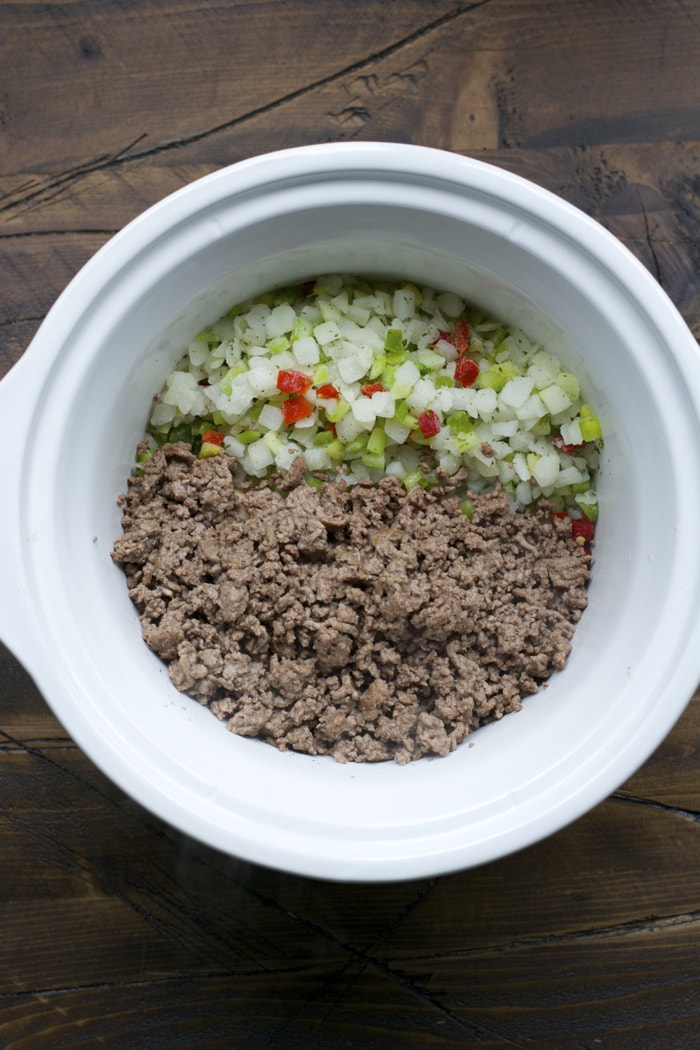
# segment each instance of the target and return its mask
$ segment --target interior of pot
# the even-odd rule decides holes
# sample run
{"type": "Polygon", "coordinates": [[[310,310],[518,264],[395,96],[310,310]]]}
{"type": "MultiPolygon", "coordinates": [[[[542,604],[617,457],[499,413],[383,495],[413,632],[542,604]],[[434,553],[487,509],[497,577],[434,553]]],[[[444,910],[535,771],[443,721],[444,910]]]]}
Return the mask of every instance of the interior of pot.
{"type": "Polygon", "coordinates": [[[575,242],[523,214],[499,211],[483,200],[440,202],[437,193],[407,196],[392,186],[379,193],[356,184],[335,187],[328,200],[292,187],[263,202],[232,199],[170,230],[120,266],[109,286],[81,315],[50,376],[51,391],[37,420],[36,443],[46,451],[29,462],[25,489],[29,517],[44,526],[31,568],[34,600],[53,662],[51,692],[62,688],[61,712],[76,738],[127,790],[190,833],[260,861],[342,876],[376,857],[378,875],[418,856],[429,850],[436,857],[470,841],[474,862],[490,855],[493,840],[506,835],[511,849],[550,829],[549,815],[616,764],[630,734],[651,717],[668,677],[666,661],[675,644],[672,621],[685,613],[671,597],[680,575],[672,539],[685,496],[673,469],[673,432],[667,405],[681,398],[681,382],[660,338],[629,293],[575,242]],[[120,529],[118,504],[156,392],[193,335],[237,301],[269,288],[328,272],[395,275],[457,293],[513,324],[559,355],[583,380],[586,395],[604,421],[605,443],[599,481],[601,513],[588,608],[578,628],[568,666],[516,714],[479,731],[450,756],[399,767],[392,763],[356,765],[278,751],[260,742],[233,736],[209,712],[174,689],[161,662],[146,648],[123,578],[108,553],[120,529]],[[647,514],[651,477],[658,515],[647,514]]]}

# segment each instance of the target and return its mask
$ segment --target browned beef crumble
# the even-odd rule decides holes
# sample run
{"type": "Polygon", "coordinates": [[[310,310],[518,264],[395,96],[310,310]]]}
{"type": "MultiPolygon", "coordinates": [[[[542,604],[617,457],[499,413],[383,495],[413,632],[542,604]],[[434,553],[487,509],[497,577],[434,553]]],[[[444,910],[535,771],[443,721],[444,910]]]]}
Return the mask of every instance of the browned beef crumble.
{"type": "Polygon", "coordinates": [[[176,687],[205,704],[236,733],[312,755],[329,754],[339,761],[413,760],[424,755],[447,755],[475,728],[519,709],[524,695],[534,693],[554,670],[564,668],[576,624],[586,605],[590,555],[572,539],[568,521],[552,519],[544,506],[534,513],[512,511],[506,494],[497,489],[474,498],[473,520],[462,512],[455,488],[463,476],[426,491],[406,488],[394,479],[352,486],[334,479],[318,489],[305,483],[300,467],[255,486],[234,484],[235,463],[225,455],[200,460],[181,444],[164,446],[147,462],[143,476],[131,479],[123,502],[123,535],[115,543],[113,558],[125,570],[130,595],[140,613],[145,642],[162,658],[176,687]]]}

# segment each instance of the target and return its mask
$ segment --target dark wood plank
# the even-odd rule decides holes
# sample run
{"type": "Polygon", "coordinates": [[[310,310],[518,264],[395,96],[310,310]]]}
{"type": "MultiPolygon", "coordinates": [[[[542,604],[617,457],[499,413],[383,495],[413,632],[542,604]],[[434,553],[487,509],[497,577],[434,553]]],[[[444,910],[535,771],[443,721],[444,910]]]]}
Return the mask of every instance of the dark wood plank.
{"type": "Polygon", "coordinates": [[[88,11],[81,3],[6,5],[1,16],[2,54],[6,64],[4,96],[4,154],[2,166],[5,170],[48,170],[59,160],[62,169],[120,155],[122,151],[165,149],[184,141],[194,141],[219,126],[229,125],[250,112],[273,111],[283,99],[303,97],[344,70],[363,65],[431,26],[454,20],[456,5],[448,0],[406,0],[401,5],[374,6],[371,17],[361,16],[353,0],[325,0],[323,5],[276,0],[257,0],[244,4],[189,3],[184,0],[170,0],[166,3],[147,2],[137,6],[108,3],[93,4],[88,11]],[[65,107],[65,98],[73,99],[73,106],[65,107]]]}
{"type": "Polygon", "coordinates": [[[557,1050],[606,1047],[612,1050],[694,1050],[700,1030],[700,956],[697,950],[697,925],[658,926],[627,935],[593,936],[523,945],[506,952],[499,951],[432,956],[401,963],[401,970],[412,984],[419,984],[448,1015],[499,1046],[557,1048],[557,1050]]]}

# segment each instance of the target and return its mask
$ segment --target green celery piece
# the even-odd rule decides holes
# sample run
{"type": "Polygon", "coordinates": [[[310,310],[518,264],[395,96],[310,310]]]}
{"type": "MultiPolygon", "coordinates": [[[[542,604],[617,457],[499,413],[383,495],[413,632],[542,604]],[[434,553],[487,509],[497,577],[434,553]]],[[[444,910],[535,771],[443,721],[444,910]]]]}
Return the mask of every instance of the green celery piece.
{"type": "Polygon", "coordinates": [[[350,404],[346,401],[339,400],[336,408],[326,413],[327,417],[330,422],[337,423],[341,421],[350,410],[350,404]]]}
{"type": "Polygon", "coordinates": [[[462,410],[458,410],[449,414],[446,419],[449,428],[453,435],[466,435],[472,433],[475,425],[468,413],[462,410]]]}
{"type": "Polygon", "coordinates": [[[580,509],[590,521],[595,522],[598,520],[598,504],[578,504],[580,509]]]}
{"type": "Polygon", "coordinates": [[[377,453],[366,451],[362,456],[362,463],[369,468],[372,468],[382,470],[385,468],[385,456],[383,452],[377,453]]]}
{"type": "Polygon", "coordinates": [[[590,416],[582,417],[579,424],[582,437],[585,442],[590,442],[598,440],[602,437],[602,430],[599,419],[595,416],[591,415],[590,416]]]}
{"type": "Polygon", "coordinates": [[[542,436],[547,437],[552,431],[550,416],[546,415],[539,420],[531,430],[532,435],[536,437],[542,436]]]}
{"type": "Polygon", "coordinates": [[[385,370],[387,363],[386,355],[381,354],[374,358],[367,377],[369,381],[373,381],[379,378],[385,370]]]}
{"type": "Polygon", "coordinates": [[[576,376],[571,373],[562,371],[557,376],[555,382],[565,393],[570,398],[572,402],[577,400],[580,395],[580,385],[576,376]]]}
{"type": "Polygon", "coordinates": [[[259,440],[262,435],[260,430],[245,430],[236,435],[238,441],[245,445],[253,442],[259,440]]]}
{"type": "Polygon", "coordinates": [[[518,371],[510,361],[503,362],[494,364],[491,368],[480,372],[476,379],[475,386],[485,389],[492,389],[498,393],[503,389],[508,380],[518,375],[518,371]]]}
{"type": "Polygon", "coordinates": [[[312,335],[313,327],[309,321],[303,317],[297,317],[293,324],[293,326],[289,338],[292,344],[302,337],[307,337],[312,335]]]}
{"type": "Polygon", "coordinates": [[[341,462],[345,457],[345,446],[337,439],[326,446],[325,450],[329,457],[335,462],[341,462]]]}
{"type": "Polygon", "coordinates": [[[388,329],[385,338],[385,350],[389,353],[397,352],[402,354],[404,350],[403,341],[403,335],[401,329],[388,329]]]}
{"type": "Polygon", "coordinates": [[[385,390],[389,390],[393,385],[397,366],[387,364],[381,376],[381,380],[385,390]]]}
{"type": "Polygon", "coordinates": [[[351,458],[360,454],[365,450],[367,442],[368,436],[366,433],[362,433],[348,443],[345,447],[345,453],[348,458],[351,458]]]}
{"type": "Polygon", "coordinates": [[[460,455],[468,454],[478,443],[478,439],[475,433],[471,432],[472,433],[462,433],[453,435],[455,446],[460,455]]]}
{"type": "Polygon", "coordinates": [[[376,426],[372,431],[366,445],[368,452],[376,454],[383,454],[386,446],[387,435],[382,427],[376,426]]]}
{"type": "Polygon", "coordinates": [[[417,469],[406,474],[403,480],[404,486],[408,489],[415,487],[417,485],[423,488],[428,488],[428,480],[420,469],[417,469]]]}
{"type": "Polygon", "coordinates": [[[335,439],[335,437],[332,430],[325,430],[317,433],[313,439],[313,446],[318,447],[324,447],[332,444],[335,439]]]}
{"type": "Polygon", "coordinates": [[[198,454],[198,458],[203,459],[218,456],[221,452],[221,447],[213,443],[202,442],[198,454]]]}

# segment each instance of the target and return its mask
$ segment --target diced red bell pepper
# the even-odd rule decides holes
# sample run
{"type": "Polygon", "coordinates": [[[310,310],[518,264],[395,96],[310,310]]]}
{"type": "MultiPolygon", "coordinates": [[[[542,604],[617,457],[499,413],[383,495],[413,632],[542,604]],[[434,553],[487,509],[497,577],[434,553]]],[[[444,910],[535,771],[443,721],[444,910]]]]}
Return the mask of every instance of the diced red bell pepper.
{"type": "Polygon", "coordinates": [[[429,438],[439,433],[441,428],[439,417],[435,411],[431,410],[427,410],[418,416],[418,424],[422,434],[425,438],[429,438]]]}
{"type": "Polygon", "coordinates": [[[464,356],[469,348],[470,339],[468,323],[464,318],[460,318],[455,327],[451,340],[455,346],[460,356],[464,356]]]}
{"type": "Polygon", "coordinates": [[[312,378],[303,373],[295,370],[279,370],[276,385],[279,390],[286,393],[304,393],[312,386],[312,378]]]}
{"type": "Polygon", "coordinates": [[[224,441],[224,434],[212,429],[207,429],[202,433],[201,438],[203,444],[211,444],[219,446],[222,446],[224,441]]]}
{"type": "Polygon", "coordinates": [[[462,387],[468,387],[472,386],[479,374],[479,367],[477,362],[470,358],[466,357],[460,357],[456,362],[454,375],[455,381],[459,383],[462,387]]]}
{"type": "Polygon", "coordinates": [[[572,520],[572,534],[575,539],[581,538],[585,543],[589,543],[593,539],[595,532],[595,523],[590,520],[587,516],[584,515],[580,518],[572,520]]]}
{"type": "Polygon", "coordinates": [[[323,399],[336,399],[340,396],[338,391],[332,384],[323,384],[317,388],[317,395],[323,399]]]}
{"type": "Polygon", "coordinates": [[[283,416],[283,421],[285,425],[291,425],[311,415],[313,410],[311,406],[302,394],[295,394],[281,403],[281,409],[283,416]]]}
{"type": "Polygon", "coordinates": [[[568,455],[572,455],[580,446],[566,443],[561,435],[559,434],[552,439],[553,446],[568,455]]]}
{"type": "Polygon", "coordinates": [[[314,278],[309,280],[305,281],[300,284],[300,291],[304,296],[311,295],[313,292],[315,287],[316,281],[314,278]]]}
{"type": "Polygon", "coordinates": [[[375,383],[366,384],[361,387],[361,393],[366,396],[371,397],[376,393],[384,391],[384,387],[381,382],[373,382],[375,383]]]}

